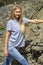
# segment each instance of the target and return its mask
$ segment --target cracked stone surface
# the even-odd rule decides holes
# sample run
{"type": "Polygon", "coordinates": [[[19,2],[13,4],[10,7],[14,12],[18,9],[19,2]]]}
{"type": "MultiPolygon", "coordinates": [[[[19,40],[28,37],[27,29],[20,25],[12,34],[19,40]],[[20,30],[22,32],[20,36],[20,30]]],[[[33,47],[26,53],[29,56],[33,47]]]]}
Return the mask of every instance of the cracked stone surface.
{"type": "MultiPolygon", "coordinates": [[[[39,23],[35,24],[29,23],[28,25],[27,23],[26,29],[26,33],[25,37],[26,41],[26,49],[25,47],[26,51],[27,59],[30,64],[31,65],[43,65],[43,23],[39,23]]],[[[26,18],[37,19],[43,19],[43,0],[21,0],[23,1],[20,0],[18,3],[18,0],[17,1],[16,3],[20,4],[22,8],[23,12],[23,16],[28,17],[26,18]]],[[[10,4],[2,7],[0,7],[0,26],[5,27],[6,27],[6,24],[9,19],[10,14],[13,4],[10,4]]],[[[4,58],[5,58],[3,52],[4,47],[5,33],[7,31],[3,30],[5,31],[1,30],[0,31],[0,65],[2,65],[4,58]]],[[[21,65],[21,64],[15,61],[16,62],[12,62],[12,65],[17,65],[17,64],[20,65],[21,65]],[[14,64],[14,63],[15,63],[16,64],[14,64]]],[[[9,0],[10,2],[11,3],[11,1],[9,0]]],[[[15,2],[14,3],[15,5],[15,2]]],[[[21,52],[22,52],[22,51],[21,50],[21,52]]],[[[24,55],[25,55],[25,54],[24,53],[24,55]]]]}

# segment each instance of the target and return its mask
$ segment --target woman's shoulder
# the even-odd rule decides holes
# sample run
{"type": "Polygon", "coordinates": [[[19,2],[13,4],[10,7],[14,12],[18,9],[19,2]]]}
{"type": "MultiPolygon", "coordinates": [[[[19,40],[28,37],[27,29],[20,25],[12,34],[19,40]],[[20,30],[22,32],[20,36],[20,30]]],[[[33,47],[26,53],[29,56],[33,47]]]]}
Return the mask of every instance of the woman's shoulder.
{"type": "Polygon", "coordinates": [[[9,18],[8,22],[12,22],[14,20],[10,19],[9,18]]]}
{"type": "Polygon", "coordinates": [[[15,21],[13,19],[9,19],[7,23],[11,24],[15,21]]]}
{"type": "Polygon", "coordinates": [[[23,17],[23,19],[29,19],[27,17],[23,17]]]}
{"type": "Polygon", "coordinates": [[[23,16],[23,20],[24,24],[27,24],[29,20],[28,18],[24,17],[23,16]]]}

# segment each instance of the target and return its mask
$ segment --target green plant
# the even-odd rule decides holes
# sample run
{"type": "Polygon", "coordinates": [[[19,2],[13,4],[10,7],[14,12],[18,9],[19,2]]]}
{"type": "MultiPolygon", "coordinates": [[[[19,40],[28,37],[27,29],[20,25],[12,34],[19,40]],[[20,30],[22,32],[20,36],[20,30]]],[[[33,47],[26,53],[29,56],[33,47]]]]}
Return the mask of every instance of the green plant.
{"type": "Polygon", "coordinates": [[[4,26],[0,26],[0,30],[6,30],[4,26]]]}

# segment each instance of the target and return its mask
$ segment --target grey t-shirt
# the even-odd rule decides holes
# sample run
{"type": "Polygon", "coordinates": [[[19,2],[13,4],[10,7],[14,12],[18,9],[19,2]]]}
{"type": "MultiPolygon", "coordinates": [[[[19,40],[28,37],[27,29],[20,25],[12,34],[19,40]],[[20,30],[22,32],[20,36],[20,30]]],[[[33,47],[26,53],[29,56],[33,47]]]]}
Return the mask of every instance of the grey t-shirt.
{"type": "MultiPolygon", "coordinates": [[[[11,46],[16,47],[24,47],[25,45],[25,40],[24,35],[21,30],[19,24],[20,23],[16,20],[17,19],[13,20],[12,19],[8,21],[6,28],[6,30],[11,31],[11,32],[8,43],[8,47],[13,47],[11,46]]],[[[24,17],[23,20],[24,24],[27,24],[29,19],[24,17]]]]}

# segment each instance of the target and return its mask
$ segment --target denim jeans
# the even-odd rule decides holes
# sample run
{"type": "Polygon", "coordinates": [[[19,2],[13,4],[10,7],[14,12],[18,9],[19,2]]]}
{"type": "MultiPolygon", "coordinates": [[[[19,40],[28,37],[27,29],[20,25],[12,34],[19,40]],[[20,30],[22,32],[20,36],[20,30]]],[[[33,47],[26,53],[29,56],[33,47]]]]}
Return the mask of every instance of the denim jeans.
{"type": "Polygon", "coordinates": [[[8,55],[5,59],[2,65],[9,65],[10,63],[10,61],[11,63],[14,58],[18,61],[23,65],[29,65],[29,64],[25,58],[19,53],[18,49],[14,47],[15,48],[11,47],[13,48],[8,48],[9,55],[8,53],[8,55]]]}

